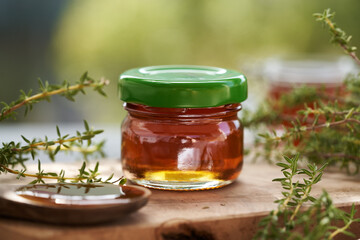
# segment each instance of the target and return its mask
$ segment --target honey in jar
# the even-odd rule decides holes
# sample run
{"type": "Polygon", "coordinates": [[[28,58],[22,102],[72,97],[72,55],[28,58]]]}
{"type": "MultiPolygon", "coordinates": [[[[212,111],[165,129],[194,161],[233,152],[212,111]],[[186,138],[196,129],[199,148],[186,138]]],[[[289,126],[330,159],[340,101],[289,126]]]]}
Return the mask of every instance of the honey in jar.
{"type": "MultiPolygon", "coordinates": [[[[352,70],[353,66],[348,58],[318,57],[308,57],[310,58],[288,59],[270,59],[265,65],[265,73],[266,77],[269,81],[269,88],[268,97],[276,102],[285,94],[289,94],[296,88],[304,87],[313,88],[324,103],[336,99],[346,94],[344,89],[343,80],[348,73],[352,70]]],[[[283,124],[287,126],[292,126],[291,121],[294,121],[296,117],[300,116],[296,113],[300,110],[304,109],[304,104],[306,103],[308,107],[314,108],[314,101],[310,99],[296,106],[282,106],[282,112],[283,124]]],[[[315,120],[313,116],[309,115],[310,122],[315,120]]],[[[325,122],[325,119],[319,119],[319,122],[325,122]]]]}
{"type": "Polygon", "coordinates": [[[152,188],[172,190],[197,190],[221,187],[231,183],[236,180],[242,168],[243,162],[243,127],[236,114],[241,110],[241,104],[247,97],[247,81],[245,76],[235,71],[212,67],[194,66],[173,66],[169,65],[139,68],[126,71],[120,76],[119,85],[120,96],[128,113],[122,124],[121,133],[121,158],[124,175],[128,179],[137,184],[152,188]]]}

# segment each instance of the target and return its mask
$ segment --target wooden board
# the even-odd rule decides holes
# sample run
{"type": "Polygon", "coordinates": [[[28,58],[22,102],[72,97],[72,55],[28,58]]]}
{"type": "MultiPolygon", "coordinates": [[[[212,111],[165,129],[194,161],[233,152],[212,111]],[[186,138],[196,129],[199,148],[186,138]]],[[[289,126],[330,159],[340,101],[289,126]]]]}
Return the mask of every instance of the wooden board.
{"type": "MultiPolygon", "coordinates": [[[[256,164],[246,163],[240,176],[236,182],[224,188],[212,190],[191,192],[179,192],[152,190],[152,196],[147,206],[127,217],[111,223],[91,226],[68,226],[52,225],[8,219],[0,218],[0,239],[50,239],[54,240],[73,239],[85,239],[89,240],[102,239],[159,240],[182,239],[229,239],[251,239],[255,231],[259,220],[276,206],[273,201],[280,197],[280,184],[271,182],[273,178],[282,176],[279,168],[265,164],[256,164]]],[[[315,196],[320,194],[323,188],[329,192],[336,205],[345,209],[355,203],[360,213],[360,190],[359,177],[347,176],[343,173],[331,172],[325,173],[322,181],[312,190],[315,196]]],[[[119,172],[120,163],[112,161],[103,161],[101,165],[103,172],[119,172]]],[[[8,174],[0,178],[1,183],[13,183],[14,176],[8,174]]],[[[55,164],[43,167],[47,169],[70,168],[68,166],[55,164]]],[[[353,226],[352,230],[360,237],[360,224],[353,226]]],[[[77,169],[80,164],[70,166],[73,169],[77,169]]]]}

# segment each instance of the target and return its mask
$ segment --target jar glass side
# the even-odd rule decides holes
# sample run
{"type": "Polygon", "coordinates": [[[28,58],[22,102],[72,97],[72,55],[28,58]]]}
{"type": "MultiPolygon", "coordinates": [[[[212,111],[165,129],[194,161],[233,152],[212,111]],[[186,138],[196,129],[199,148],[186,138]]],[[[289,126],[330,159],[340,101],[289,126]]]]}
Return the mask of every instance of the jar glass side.
{"type": "Polygon", "coordinates": [[[240,173],[243,162],[243,127],[237,116],[237,112],[241,109],[241,104],[230,104],[218,107],[206,108],[153,108],[143,105],[126,103],[125,107],[129,113],[122,123],[122,133],[121,158],[125,177],[138,184],[154,188],[178,190],[190,190],[214,188],[226,185],[234,181],[240,173]]]}
{"type": "MultiPolygon", "coordinates": [[[[274,107],[281,112],[281,117],[285,120],[281,123],[286,126],[292,126],[292,122],[298,116],[297,112],[304,109],[305,102],[309,108],[315,108],[314,99],[310,98],[307,99],[303,102],[296,105],[287,105],[283,106],[279,104],[280,101],[283,96],[303,87],[311,88],[321,100],[325,103],[332,99],[336,99],[347,94],[343,82],[345,76],[352,71],[353,67],[351,59],[341,57],[308,55],[309,56],[304,56],[279,59],[270,59],[266,61],[264,68],[264,76],[268,83],[269,87],[268,94],[268,98],[273,101],[274,107]]],[[[308,120],[312,121],[315,119],[314,115],[309,114],[308,120]]],[[[319,118],[319,121],[325,123],[327,119],[323,118],[319,118]]]]}

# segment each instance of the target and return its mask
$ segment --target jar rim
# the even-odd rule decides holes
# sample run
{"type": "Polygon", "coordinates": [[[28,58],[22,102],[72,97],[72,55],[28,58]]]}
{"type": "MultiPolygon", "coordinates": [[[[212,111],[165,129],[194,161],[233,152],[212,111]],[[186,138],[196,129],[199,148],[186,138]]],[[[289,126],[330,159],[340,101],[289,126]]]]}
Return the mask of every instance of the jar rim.
{"type": "Polygon", "coordinates": [[[128,111],[130,115],[137,116],[149,117],[162,118],[188,119],[194,119],[199,118],[197,119],[210,118],[215,118],[222,117],[230,115],[235,114],[242,109],[241,103],[229,104],[224,105],[215,107],[197,108],[173,108],[151,107],[146,105],[130,103],[124,103],[124,108],[128,111]]]}

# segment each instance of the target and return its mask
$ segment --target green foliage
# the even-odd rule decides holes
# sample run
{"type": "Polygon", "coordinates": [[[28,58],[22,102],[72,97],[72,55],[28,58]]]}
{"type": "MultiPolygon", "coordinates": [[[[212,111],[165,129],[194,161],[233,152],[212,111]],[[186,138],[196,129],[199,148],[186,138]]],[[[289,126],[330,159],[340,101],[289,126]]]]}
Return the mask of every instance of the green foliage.
{"type": "MultiPolygon", "coordinates": [[[[44,140],[35,138],[30,140],[23,136],[22,137],[26,144],[24,146],[20,143],[11,142],[7,143],[2,143],[2,148],[0,148],[0,165],[13,167],[20,164],[25,168],[24,162],[30,159],[29,154],[34,161],[36,155],[38,150],[46,151],[50,159],[54,161],[55,159],[55,155],[61,150],[69,151],[74,150],[82,153],[86,160],[90,154],[99,153],[102,157],[104,154],[101,149],[103,143],[96,144],[90,147],[82,147],[83,142],[86,141],[89,146],[90,146],[92,138],[99,134],[103,132],[102,130],[93,130],[89,128],[82,133],[78,131],[76,136],[72,136],[66,135],[62,136],[58,127],[57,128],[58,139],[52,140],[48,140],[48,136],[47,138],[46,135],[44,140]]],[[[6,169],[0,169],[0,171],[4,171],[6,169]]],[[[86,121],[84,121],[86,126],[86,121]]]]}
{"type": "Polygon", "coordinates": [[[280,114],[285,110],[293,108],[294,107],[303,106],[304,103],[310,103],[318,100],[324,98],[328,98],[325,94],[319,95],[318,91],[313,87],[304,85],[298,87],[293,90],[291,94],[283,94],[279,101],[272,99],[268,99],[261,104],[255,112],[252,112],[246,109],[243,110],[244,114],[242,120],[244,127],[257,127],[262,124],[265,123],[269,125],[280,124],[287,119],[287,121],[296,120],[280,114]]]}
{"type": "MultiPolygon", "coordinates": [[[[359,102],[351,96],[341,104],[329,102],[324,104],[323,99],[318,99],[317,103],[313,107],[309,107],[305,104],[302,110],[298,111],[299,118],[293,119],[291,127],[284,127],[283,133],[271,132],[260,134],[263,140],[259,140],[256,145],[264,147],[265,151],[262,153],[269,157],[280,150],[285,154],[290,154],[296,152],[301,152],[310,162],[336,164],[342,168],[344,168],[350,173],[358,173],[360,165],[360,141],[358,135],[360,128],[360,111],[359,102]]],[[[284,118],[281,112],[272,111],[278,114],[277,123],[290,120],[284,118]]],[[[356,81],[360,82],[360,78],[356,81]]],[[[289,96],[294,96],[294,93],[289,96]]]]}
{"type": "MultiPolygon", "coordinates": [[[[339,88],[336,94],[331,95],[327,93],[325,87],[321,89],[309,86],[295,88],[292,92],[285,94],[278,100],[270,100],[259,107],[255,113],[246,112],[244,119],[244,125],[253,128],[260,128],[265,125],[268,128],[277,128],[283,124],[283,131],[273,131],[260,134],[261,139],[256,139],[256,144],[260,150],[254,157],[265,156],[268,160],[274,156],[279,160],[281,156],[276,152],[281,152],[284,154],[293,154],[299,151],[309,161],[317,163],[327,163],[336,165],[347,170],[348,173],[355,174],[359,172],[360,166],[360,142],[358,134],[360,131],[360,74],[354,74],[347,77],[344,82],[344,89],[339,88]],[[289,114],[291,109],[297,115],[289,114]]],[[[350,45],[350,37],[334,23],[331,20],[335,14],[328,9],[321,14],[315,14],[317,20],[324,22],[329,28],[333,37],[332,41],[338,44],[360,65],[360,62],[354,51],[357,49],[350,45]]]]}
{"type": "MultiPolygon", "coordinates": [[[[279,206],[259,222],[259,230],[253,239],[306,239],[310,240],[323,239],[332,239],[341,233],[355,238],[353,233],[347,231],[351,224],[360,220],[355,218],[355,204],[349,214],[335,207],[326,190],[317,199],[310,195],[313,185],[320,181],[325,166],[329,164],[336,164],[342,168],[346,168],[349,173],[358,173],[360,166],[360,141],[358,133],[360,132],[360,74],[348,76],[344,82],[345,91],[339,88],[336,96],[327,94],[325,90],[313,87],[305,86],[298,88],[276,100],[272,99],[264,104],[254,113],[246,112],[244,122],[247,127],[258,128],[264,124],[267,128],[277,128],[283,124],[283,130],[259,134],[260,138],[255,141],[259,149],[254,157],[263,156],[269,159],[280,152],[290,155],[299,151],[310,163],[306,169],[298,169],[299,154],[292,158],[284,157],[285,161],[275,164],[281,167],[284,177],[272,180],[281,183],[283,190],[283,197],[276,201],[279,206]],[[303,206],[308,201],[312,202],[304,211],[303,206]],[[323,164],[321,168],[316,168],[319,163],[323,164]],[[293,180],[302,178],[302,182],[293,180]],[[340,223],[343,227],[338,227],[340,223]],[[292,112],[296,112],[295,116],[292,112]]],[[[360,64],[359,60],[355,53],[356,48],[350,45],[351,36],[348,35],[331,21],[334,15],[328,8],[321,14],[315,14],[316,19],[323,22],[329,27],[333,42],[339,44],[356,62],[360,64]]]]}
{"type": "MultiPolygon", "coordinates": [[[[58,125],[56,128],[58,138],[50,141],[46,135],[44,139],[35,138],[30,140],[24,136],[21,136],[25,143],[23,146],[20,142],[16,143],[13,141],[6,143],[2,142],[2,147],[0,147],[0,173],[9,173],[16,174],[18,179],[24,177],[32,177],[37,178],[30,183],[32,184],[41,183],[45,183],[44,179],[55,179],[59,182],[64,182],[67,180],[74,182],[82,182],[86,181],[87,183],[100,182],[108,183],[113,178],[112,174],[108,179],[104,180],[98,177],[98,173],[99,163],[97,163],[94,169],[86,170],[86,163],[85,161],[79,171],[78,177],[72,178],[65,177],[65,171],[61,169],[60,173],[46,172],[41,168],[41,161],[38,159],[38,173],[34,174],[30,174],[26,173],[26,167],[25,163],[30,159],[34,160],[39,151],[45,151],[53,162],[57,154],[61,151],[73,151],[80,152],[86,161],[91,154],[92,155],[96,153],[103,157],[104,155],[102,149],[104,142],[93,144],[92,140],[96,135],[101,134],[104,130],[92,130],[86,120],[84,120],[85,131],[81,132],[77,130],[76,135],[72,136],[68,134],[62,135],[58,125]],[[23,169],[19,171],[12,169],[20,164],[23,169]],[[85,141],[87,146],[83,147],[85,141]]],[[[103,79],[99,80],[95,80],[88,76],[86,71],[76,84],[72,85],[65,80],[62,85],[50,85],[47,81],[43,82],[39,79],[39,93],[32,95],[32,89],[26,93],[21,90],[21,95],[17,100],[9,104],[2,102],[3,107],[0,112],[0,121],[4,120],[11,117],[15,119],[16,110],[21,107],[25,107],[25,115],[32,109],[34,104],[44,100],[49,101],[51,96],[56,95],[60,95],[71,101],[75,101],[74,97],[80,92],[85,95],[84,88],[90,87],[101,95],[106,96],[103,90],[104,86],[108,85],[109,81],[103,79]]],[[[120,181],[120,184],[125,184],[122,178],[114,182],[120,181]]]]}
{"type": "Polygon", "coordinates": [[[283,177],[272,180],[281,183],[283,189],[282,193],[283,197],[275,201],[278,205],[277,209],[270,212],[270,214],[262,219],[259,224],[259,229],[253,239],[296,239],[300,240],[305,239],[311,240],[324,239],[332,239],[339,234],[354,235],[347,230],[353,222],[360,222],[360,219],[354,219],[356,211],[353,204],[350,214],[339,209],[334,206],[331,199],[325,190],[320,197],[315,198],[310,195],[312,187],[321,180],[325,165],[319,168],[314,164],[308,164],[308,168],[298,169],[299,154],[291,158],[284,156],[285,162],[276,164],[282,168],[283,177]],[[304,204],[309,201],[313,203],[305,210],[302,209],[304,204]],[[342,222],[343,227],[338,227],[333,224],[342,222]],[[302,181],[294,180],[301,177],[302,181]]]}
{"type": "Polygon", "coordinates": [[[323,13],[315,13],[314,16],[316,20],[322,22],[329,27],[329,29],[331,36],[331,42],[337,44],[339,44],[345,51],[345,52],[351,56],[358,49],[354,46],[351,46],[350,43],[352,36],[345,33],[345,31],[338,27],[335,23],[331,21],[335,15],[335,12],[331,12],[331,9],[325,9],[323,13]]]}
{"type": "Polygon", "coordinates": [[[355,174],[359,172],[360,162],[360,141],[358,135],[360,131],[360,103],[359,92],[360,77],[352,76],[345,81],[346,91],[349,93],[343,98],[339,97],[336,101],[330,101],[319,94],[316,95],[316,100],[310,108],[306,103],[309,98],[309,94],[303,94],[303,90],[307,92],[308,86],[292,92],[280,99],[278,105],[283,105],[289,108],[300,106],[296,103],[303,101],[304,105],[302,109],[297,111],[297,117],[290,118],[283,113],[284,108],[274,107],[273,103],[268,103],[258,109],[256,113],[252,115],[246,115],[245,124],[253,128],[263,124],[269,124],[273,126],[286,122],[289,126],[284,126],[281,134],[275,131],[259,134],[262,139],[258,139],[256,144],[259,148],[261,156],[265,155],[269,159],[275,154],[279,160],[280,155],[275,153],[280,151],[284,154],[291,154],[295,152],[301,152],[303,156],[307,157],[308,161],[319,163],[327,162],[331,164],[336,164],[350,173],[355,174]]]}

